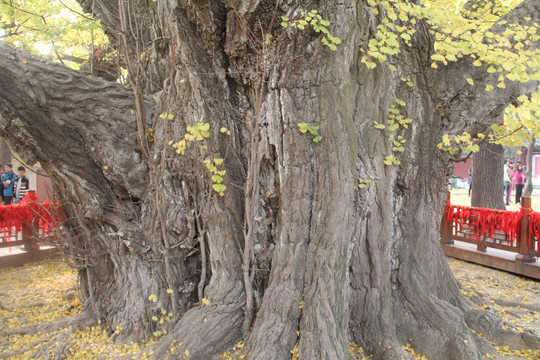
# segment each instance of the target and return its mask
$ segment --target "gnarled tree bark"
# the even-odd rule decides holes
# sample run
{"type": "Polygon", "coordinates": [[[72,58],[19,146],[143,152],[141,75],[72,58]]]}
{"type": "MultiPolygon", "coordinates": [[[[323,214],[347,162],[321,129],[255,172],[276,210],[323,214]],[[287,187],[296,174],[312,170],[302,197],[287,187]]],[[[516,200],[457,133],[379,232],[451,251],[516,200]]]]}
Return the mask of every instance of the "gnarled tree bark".
{"type": "MultiPolygon", "coordinates": [[[[375,32],[380,18],[362,2],[321,1],[318,10],[332,22],[332,32],[343,41],[337,52],[322,47],[316,33],[280,29],[278,15],[293,17],[309,1],[276,5],[274,0],[218,2],[186,1],[130,2],[128,18],[138,30],[126,35],[127,55],[139,58],[143,49],[150,60],[141,65],[140,80],[146,90],[146,127],[154,129],[149,158],[142,157],[138,142],[132,90],[27,56],[0,44],[0,132],[26,161],[39,160],[51,176],[64,205],[72,238],[66,246],[79,270],[88,309],[114,327],[123,327],[118,340],[141,339],[160,327],[150,319],[161,310],[178,309],[169,325],[169,333],[155,346],[154,359],[175,358],[166,352],[172,342],[181,343],[178,353],[188,350],[192,359],[213,359],[242,337],[246,282],[243,251],[250,251],[255,318],[245,339],[252,359],[287,359],[297,340],[300,359],[347,359],[349,340],[353,340],[380,359],[411,358],[399,345],[411,343],[418,352],[434,359],[477,359],[491,347],[470,330],[474,329],[500,341],[500,323],[465,300],[447,266],[438,238],[450,158],[436,149],[443,133],[477,132],[485,129],[514,97],[529,90],[515,83],[488,93],[480,89],[497,78],[465,60],[436,69],[429,68],[430,36],[424,26],[418,26],[414,44],[389,61],[398,69],[394,71],[383,65],[369,71],[360,61],[359,46],[375,32]],[[383,161],[392,149],[388,134],[374,128],[374,121],[384,122],[396,97],[407,102],[401,113],[414,120],[409,128],[398,130],[407,143],[399,166],[384,166],[383,161]],[[253,151],[260,151],[257,201],[251,215],[246,213],[244,191],[253,151]],[[168,143],[183,140],[187,125],[210,123],[210,136],[203,142],[187,142],[186,154],[180,156],[168,143]],[[223,158],[225,196],[213,191],[211,175],[203,161],[223,158]],[[323,140],[316,144],[310,134],[299,133],[298,122],[318,126],[323,140]],[[205,304],[197,303],[201,268],[208,269],[208,283],[203,283],[205,304]],[[258,121],[257,149],[252,148],[249,122],[258,121]],[[209,263],[201,263],[199,241],[205,240],[209,263]],[[243,233],[252,230],[253,249],[245,249],[243,233]],[[264,47],[266,28],[270,28],[277,40],[264,47]],[[359,178],[372,180],[364,189],[358,188],[359,178]],[[255,91],[260,75],[264,80],[264,91],[255,91]],[[409,88],[399,78],[408,76],[415,85],[409,88]],[[476,87],[467,85],[467,77],[475,79],[476,87]],[[255,215],[247,230],[245,217],[255,215]],[[156,293],[157,302],[148,301],[156,293]]],[[[80,1],[88,9],[93,5],[113,39],[119,29],[118,0],[80,1]]],[[[526,344],[518,335],[515,344],[526,344]]]]}
{"type": "Polygon", "coordinates": [[[471,206],[505,210],[505,200],[506,202],[503,181],[504,149],[502,145],[489,143],[484,143],[480,145],[480,149],[478,153],[474,154],[471,206]]]}

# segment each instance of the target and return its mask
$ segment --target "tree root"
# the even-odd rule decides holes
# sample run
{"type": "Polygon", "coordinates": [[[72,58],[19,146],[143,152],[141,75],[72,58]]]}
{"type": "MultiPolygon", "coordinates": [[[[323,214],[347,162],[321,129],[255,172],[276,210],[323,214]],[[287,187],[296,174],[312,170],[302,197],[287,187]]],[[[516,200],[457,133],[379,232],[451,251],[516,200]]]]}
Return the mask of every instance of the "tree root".
{"type": "Polygon", "coordinates": [[[501,306],[525,309],[533,311],[540,312],[540,306],[532,304],[528,304],[516,301],[503,299],[493,299],[494,303],[495,303],[501,306]]]}
{"type": "Polygon", "coordinates": [[[0,301],[0,309],[2,310],[11,311],[9,312],[13,311],[13,308],[9,307],[8,306],[4,304],[0,301]]]}
{"type": "Polygon", "coordinates": [[[50,340],[31,355],[31,358],[40,359],[62,359],[69,351],[72,345],[71,338],[72,334],[80,327],[85,326],[81,324],[79,327],[75,328],[66,329],[59,334],[50,339],[50,340]]]}
{"type": "Polygon", "coordinates": [[[154,360],[170,359],[170,360],[179,358],[179,354],[183,357],[186,352],[190,354],[188,359],[211,359],[217,357],[241,338],[241,330],[243,318],[242,301],[227,305],[216,305],[202,306],[189,310],[176,325],[173,330],[150,349],[153,353],[151,359],[154,360]]]}
{"type": "Polygon", "coordinates": [[[5,359],[28,352],[29,351],[39,344],[44,342],[45,340],[49,339],[54,336],[52,335],[48,335],[33,342],[20,349],[14,350],[9,351],[0,353],[0,359],[5,359]]]}
{"type": "Polygon", "coordinates": [[[21,328],[7,329],[0,331],[0,336],[2,337],[14,335],[30,335],[40,333],[45,333],[57,331],[63,328],[77,329],[86,326],[92,326],[97,324],[97,320],[84,311],[83,313],[73,316],[63,318],[53,323],[29,325],[21,328]]]}
{"type": "Polygon", "coordinates": [[[4,337],[16,335],[31,335],[43,333],[43,337],[23,347],[23,348],[1,353],[0,359],[3,359],[33,351],[29,358],[42,359],[59,359],[64,357],[69,351],[72,345],[71,338],[72,334],[81,328],[97,324],[97,321],[89,314],[84,312],[75,316],[64,318],[51,324],[39,324],[27,326],[17,329],[6,329],[0,332],[0,336],[4,337]],[[47,342],[34,351],[34,348],[46,341],[47,342]],[[63,330],[58,333],[62,328],[63,330]]]}
{"type": "Polygon", "coordinates": [[[497,345],[504,345],[508,346],[512,349],[516,349],[527,348],[536,349],[540,348],[540,337],[534,333],[528,330],[521,332],[514,330],[503,322],[499,317],[492,313],[482,309],[475,308],[468,311],[465,318],[467,325],[475,331],[484,335],[488,339],[497,345]]]}

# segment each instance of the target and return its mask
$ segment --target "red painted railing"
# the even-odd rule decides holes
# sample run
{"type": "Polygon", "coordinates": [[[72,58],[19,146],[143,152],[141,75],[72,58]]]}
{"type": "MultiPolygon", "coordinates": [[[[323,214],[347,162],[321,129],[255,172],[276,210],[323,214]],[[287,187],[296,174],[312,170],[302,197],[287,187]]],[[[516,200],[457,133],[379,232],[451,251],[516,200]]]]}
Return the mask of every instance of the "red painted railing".
{"type": "Polygon", "coordinates": [[[51,203],[48,201],[40,204],[34,191],[27,191],[25,197],[20,203],[12,205],[7,205],[0,204],[0,248],[10,247],[24,245],[24,250],[34,250],[39,249],[39,239],[43,240],[52,234],[53,230],[62,220],[61,206],[57,203],[51,203]]]}
{"type": "Polygon", "coordinates": [[[449,196],[441,223],[441,244],[452,244],[454,240],[475,244],[478,252],[485,252],[488,247],[516,253],[516,261],[527,263],[536,262],[535,258],[540,256],[540,213],[531,210],[531,198],[522,198],[522,205],[520,211],[508,211],[452,205],[449,196]]]}

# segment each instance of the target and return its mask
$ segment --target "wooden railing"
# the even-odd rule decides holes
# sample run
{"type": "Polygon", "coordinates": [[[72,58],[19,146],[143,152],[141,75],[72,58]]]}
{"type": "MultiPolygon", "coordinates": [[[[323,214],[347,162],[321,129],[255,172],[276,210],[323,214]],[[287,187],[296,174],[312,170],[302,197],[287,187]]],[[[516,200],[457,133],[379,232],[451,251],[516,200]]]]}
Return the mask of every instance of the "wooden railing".
{"type": "Polygon", "coordinates": [[[39,249],[40,242],[47,241],[48,236],[51,236],[54,226],[40,219],[39,221],[33,223],[23,222],[2,223],[0,226],[0,248],[5,248],[17,246],[23,246],[23,249],[29,251],[39,249]]]}
{"type": "Polygon", "coordinates": [[[456,257],[509,271],[520,273],[529,276],[540,278],[540,266],[534,264],[540,255],[540,213],[531,210],[531,198],[523,198],[520,211],[509,211],[451,205],[449,195],[441,222],[440,235],[441,241],[447,254],[456,257]],[[473,252],[469,248],[454,246],[454,241],[457,241],[477,245],[473,252]],[[498,253],[494,251],[488,251],[489,248],[507,251],[498,253]],[[518,264],[531,264],[525,271],[524,266],[518,264]],[[516,264],[508,264],[509,260],[516,264]]]}
{"type": "Polygon", "coordinates": [[[24,199],[18,204],[5,206],[0,204],[0,248],[10,248],[16,246],[23,246],[22,249],[28,251],[39,250],[40,242],[42,242],[52,235],[54,229],[59,220],[60,216],[59,204],[52,204],[48,202],[42,203],[38,202],[34,191],[28,191],[24,199]]]}

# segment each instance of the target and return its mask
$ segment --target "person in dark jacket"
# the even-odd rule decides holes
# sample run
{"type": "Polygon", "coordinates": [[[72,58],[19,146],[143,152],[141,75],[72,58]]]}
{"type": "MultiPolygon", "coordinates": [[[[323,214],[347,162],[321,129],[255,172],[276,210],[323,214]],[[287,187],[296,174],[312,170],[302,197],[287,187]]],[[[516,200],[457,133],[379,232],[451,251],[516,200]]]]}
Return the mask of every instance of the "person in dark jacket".
{"type": "Polygon", "coordinates": [[[15,204],[21,201],[25,196],[27,190],[29,190],[29,181],[28,177],[26,177],[25,173],[25,169],[23,166],[19,166],[17,170],[18,170],[18,176],[16,180],[15,181],[15,193],[14,202],[15,204]]]}
{"type": "Polygon", "coordinates": [[[13,171],[13,167],[11,163],[7,163],[5,166],[5,174],[2,176],[1,181],[3,183],[4,203],[6,205],[11,205],[13,200],[14,194],[14,180],[18,177],[13,171]]]}
{"type": "MultiPolygon", "coordinates": [[[[1,186],[0,190],[1,202],[4,203],[4,197],[3,186],[0,185],[1,186]]],[[[0,179],[2,178],[3,174],[4,174],[2,170],[3,170],[3,166],[4,165],[0,164],[0,179]]]]}

